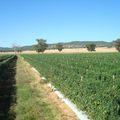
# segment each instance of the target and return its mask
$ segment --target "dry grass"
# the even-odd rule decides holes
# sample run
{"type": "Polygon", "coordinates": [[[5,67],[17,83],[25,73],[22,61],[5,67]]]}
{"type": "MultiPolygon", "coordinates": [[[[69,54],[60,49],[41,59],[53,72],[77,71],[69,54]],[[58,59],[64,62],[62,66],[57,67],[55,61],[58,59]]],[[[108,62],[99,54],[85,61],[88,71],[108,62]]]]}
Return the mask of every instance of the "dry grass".
{"type": "Polygon", "coordinates": [[[34,82],[34,76],[31,75],[30,69],[26,64],[24,61],[19,58],[18,59],[17,64],[16,69],[17,67],[16,76],[17,93],[17,103],[15,109],[16,107],[15,113],[16,111],[16,120],[55,120],[55,115],[52,107],[49,103],[47,99],[45,98],[43,93],[39,90],[39,91],[30,84],[33,82],[34,82]]]}
{"type": "MultiPolygon", "coordinates": [[[[56,50],[46,50],[44,53],[89,53],[89,50],[88,52],[86,48],[72,48],[74,49],[71,48],[69,49],[64,49],[60,52],[59,51],[55,49],[56,50]]],[[[104,47],[97,47],[95,52],[99,52],[97,53],[101,52],[103,53],[106,52],[117,52],[117,49],[116,51],[115,47],[110,48],[104,47]]],[[[36,51],[23,51],[22,54],[36,54],[36,51]]],[[[0,52],[0,54],[14,54],[14,52],[2,52],[4,53],[0,52]]]]}
{"type": "Polygon", "coordinates": [[[34,117],[34,120],[78,120],[77,118],[70,108],[58,98],[56,94],[48,87],[46,83],[43,83],[43,82],[38,74],[32,69],[30,65],[19,57],[18,59],[17,66],[17,72],[16,76],[17,82],[17,102],[16,113],[17,117],[16,120],[33,120],[34,117]]]}
{"type": "MultiPolygon", "coordinates": [[[[89,53],[89,50],[88,52],[86,48],[75,48],[73,49],[63,49],[61,53],[85,53],[89,53]]],[[[110,48],[104,47],[100,47],[96,48],[96,51],[94,52],[117,52],[117,51],[114,47],[110,48]]],[[[43,53],[60,53],[58,50],[47,50],[43,53]]],[[[36,51],[23,51],[24,54],[36,54],[36,51]]]]}

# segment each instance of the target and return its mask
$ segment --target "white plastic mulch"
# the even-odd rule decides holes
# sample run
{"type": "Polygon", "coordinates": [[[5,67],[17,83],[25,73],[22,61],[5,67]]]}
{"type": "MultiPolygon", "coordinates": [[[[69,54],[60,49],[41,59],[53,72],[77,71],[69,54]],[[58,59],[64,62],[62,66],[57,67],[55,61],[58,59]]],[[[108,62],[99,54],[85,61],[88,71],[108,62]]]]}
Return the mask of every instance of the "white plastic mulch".
{"type": "MultiPolygon", "coordinates": [[[[77,116],[80,120],[90,120],[86,114],[82,111],[79,111],[76,106],[76,105],[71,102],[68,98],[64,98],[66,97],[59,91],[57,91],[57,89],[52,85],[50,84],[52,83],[48,83],[48,87],[51,88],[60,99],[71,108],[71,109],[77,116]]],[[[45,79],[44,76],[43,78],[45,79]]]]}
{"type": "MultiPolygon", "coordinates": [[[[71,109],[76,115],[80,120],[90,120],[86,114],[84,113],[86,112],[80,111],[79,111],[75,104],[71,102],[68,98],[64,98],[66,97],[59,91],[50,83],[48,83],[48,87],[53,90],[56,95],[67,105],[70,107],[68,108],[72,108],[71,109]]],[[[40,75],[38,71],[33,67],[32,68],[36,73],[40,75]]],[[[43,80],[46,80],[46,78],[44,77],[40,78],[43,80]]]]}

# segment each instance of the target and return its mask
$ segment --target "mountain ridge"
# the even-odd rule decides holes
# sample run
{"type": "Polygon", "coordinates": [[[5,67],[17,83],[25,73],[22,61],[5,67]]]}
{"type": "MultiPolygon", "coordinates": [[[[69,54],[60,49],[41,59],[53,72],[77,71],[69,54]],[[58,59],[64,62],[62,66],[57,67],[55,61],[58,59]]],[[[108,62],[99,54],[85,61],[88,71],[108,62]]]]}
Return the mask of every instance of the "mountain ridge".
{"type": "MultiPolygon", "coordinates": [[[[80,48],[84,47],[88,44],[96,44],[97,47],[112,47],[114,44],[114,42],[99,41],[72,41],[68,42],[61,42],[59,43],[63,44],[64,48],[79,48],[80,46],[80,48]]],[[[33,45],[27,45],[29,46],[25,45],[27,46],[18,47],[15,49],[20,50],[34,50],[33,45]]],[[[14,48],[6,47],[0,47],[0,51],[12,51],[13,49],[14,48]]],[[[52,43],[54,44],[48,44],[48,49],[55,49],[55,47],[57,43],[52,43]]]]}

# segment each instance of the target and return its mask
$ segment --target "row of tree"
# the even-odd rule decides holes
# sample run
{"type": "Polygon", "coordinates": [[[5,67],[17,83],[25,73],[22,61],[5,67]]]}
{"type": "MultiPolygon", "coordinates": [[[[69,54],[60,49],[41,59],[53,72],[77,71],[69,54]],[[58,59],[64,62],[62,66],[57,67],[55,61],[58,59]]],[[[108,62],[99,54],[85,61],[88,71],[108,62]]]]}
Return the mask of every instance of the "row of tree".
{"type": "MultiPolygon", "coordinates": [[[[37,43],[38,44],[34,45],[34,49],[39,53],[40,52],[44,52],[47,48],[48,46],[46,42],[48,42],[46,40],[42,39],[36,39],[37,43]]],[[[95,51],[96,45],[94,44],[87,44],[86,47],[88,51],[95,51]]],[[[120,52],[120,39],[115,40],[117,41],[113,41],[115,42],[115,46],[118,51],[120,52]]],[[[54,48],[58,49],[58,50],[60,53],[63,49],[64,48],[62,44],[60,43],[56,44],[56,47],[54,48]]]]}
{"type": "MultiPolygon", "coordinates": [[[[87,50],[90,51],[95,51],[96,45],[94,44],[89,44],[87,45],[86,46],[87,50]]],[[[115,45],[115,47],[119,53],[120,51],[120,38],[114,41],[115,45]]]]}
{"type": "MultiPolygon", "coordinates": [[[[32,47],[36,50],[36,52],[40,53],[38,52],[42,52],[42,53],[47,49],[48,45],[46,42],[48,42],[46,40],[42,39],[36,39],[37,43],[37,44],[32,47]]],[[[94,44],[87,44],[86,47],[88,51],[95,51],[96,47],[96,45],[94,44]]],[[[59,43],[55,45],[55,49],[57,49],[60,53],[64,48],[64,47],[62,43],[59,43]]],[[[114,41],[116,49],[120,52],[120,39],[118,39],[114,41]]],[[[18,46],[14,46],[13,49],[14,50],[9,50],[9,52],[18,52],[16,53],[22,52],[22,50],[17,48],[20,48],[18,46]]],[[[1,50],[0,52],[8,52],[6,51],[5,51],[1,50]]]]}
{"type": "MultiPolygon", "coordinates": [[[[46,42],[48,42],[46,40],[42,39],[36,39],[37,43],[38,44],[34,45],[34,49],[39,53],[40,52],[44,52],[47,48],[48,46],[46,42]]],[[[59,44],[56,44],[56,50],[57,48],[60,53],[64,47],[63,46],[61,43],[57,43],[59,44]]]]}

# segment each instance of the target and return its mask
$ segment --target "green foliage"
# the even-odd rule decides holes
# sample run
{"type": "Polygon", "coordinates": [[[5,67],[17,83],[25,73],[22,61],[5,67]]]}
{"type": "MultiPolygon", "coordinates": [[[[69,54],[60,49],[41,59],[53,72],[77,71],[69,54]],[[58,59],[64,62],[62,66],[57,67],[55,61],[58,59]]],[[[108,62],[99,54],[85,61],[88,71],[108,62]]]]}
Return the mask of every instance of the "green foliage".
{"type": "Polygon", "coordinates": [[[0,56],[0,63],[9,58],[13,56],[11,55],[2,55],[4,56],[0,56]]]}
{"type": "Polygon", "coordinates": [[[53,108],[49,103],[44,95],[44,93],[40,91],[42,90],[37,89],[35,84],[33,85],[31,84],[36,82],[34,81],[35,79],[33,75],[31,75],[31,71],[29,71],[30,67],[27,66],[25,62],[20,59],[22,58],[18,58],[17,67],[16,81],[17,91],[17,96],[16,113],[16,119],[14,120],[55,120],[55,116],[53,110],[53,108]]]}
{"type": "Polygon", "coordinates": [[[12,55],[6,55],[4,56],[0,56],[0,120],[11,120],[15,119],[14,105],[16,101],[16,95],[15,80],[15,75],[16,69],[15,71],[16,60],[17,60],[16,56],[12,55]]]}
{"type": "Polygon", "coordinates": [[[94,44],[87,44],[86,47],[88,51],[95,51],[96,45],[94,44]]]}
{"type": "Polygon", "coordinates": [[[7,65],[11,59],[12,60],[15,56],[13,55],[2,55],[4,56],[0,56],[0,66],[4,65],[5,63],[7,65]]]}
{"type": "Polygon", "coordinates": [[[36,39],[37,43],[38,44],[34,46],[35,50],[39,53],[40,52],[44,52],[46,49],[48,45],[46,44],[46,40],[42,39],[36,39]]]}
{"type": "Polygon", "coordinates": [[[120,39],[117,39],[115,42],[115,46],[118,51],[120,52],[120,39]]]}
{"type": "Polygon", "coordinates": [[[87,54],[54,54],[32,55],[23,55],[24,58],[40,72],[43,76],[47,78],[48,81],[51,81],[54,86],[63,93],[76,104],[78,108],[84,110],[82,111],[86,111],[89,116],[90,116],[92,120],[120,120],[120,54],[118,53],[101,53],[89,54],[85,53],[87,54]]]}
{"type": "Polygon", "coordinates": [[[59,44],[56,44],[56,50],[57,48],[59,52],[61,52],[63,48],[63,45],[61,43],[57,43],[59,44]]]}

